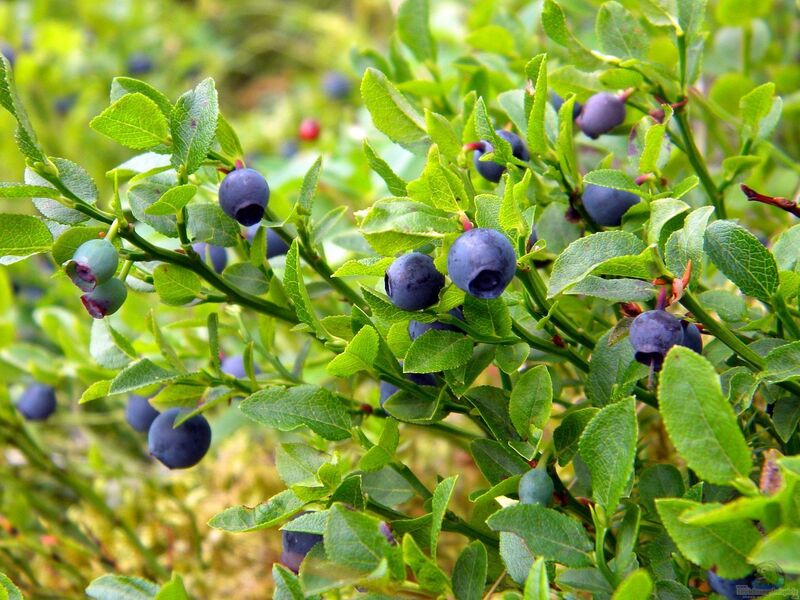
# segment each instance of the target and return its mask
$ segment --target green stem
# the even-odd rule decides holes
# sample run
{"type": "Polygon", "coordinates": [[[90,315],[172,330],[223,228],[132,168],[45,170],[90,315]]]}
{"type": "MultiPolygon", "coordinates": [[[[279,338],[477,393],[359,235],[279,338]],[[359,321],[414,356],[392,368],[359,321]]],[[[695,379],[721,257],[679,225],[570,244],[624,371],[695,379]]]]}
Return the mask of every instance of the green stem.
{"type": "Polygon", "coordinates": [[[689,161],[699,178],[702,185],[715,209],[717,218],[722,219],[726,219],[726,211],[723,198],[712,178],[704,159],[697,146],[685,110],[679,110],[674,116],[679,128],[685,147],[686,154],[689,161]]]}

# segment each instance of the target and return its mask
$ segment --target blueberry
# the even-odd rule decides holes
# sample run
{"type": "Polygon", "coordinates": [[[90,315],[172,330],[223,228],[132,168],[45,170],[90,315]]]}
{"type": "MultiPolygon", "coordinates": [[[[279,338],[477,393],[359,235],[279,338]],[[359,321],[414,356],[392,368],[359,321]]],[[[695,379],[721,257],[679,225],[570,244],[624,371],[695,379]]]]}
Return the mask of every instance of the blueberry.
{"type": "MultiPolygon", "coordinates": [[[[558,112],[563,104],[564,100],[561,96],[556,93],[551,91],[550,94],[550,102],[554,109],[558,112]]],[[[573,105],[573,120],[578,118],[581,112],[583,107],[579,102],[575,101],[573,105]]]]}
{"type": "MultiPolygon", "coordinates": [[[[504,164],[493,161],[481,161],[480,158],[485,154],[493,151],[493,147],[487,140],[482,140],[467,147],[475,150],[473,157],[474,166],[480,175],[485,179],[495,183],[499,182],[506,169],[504,164]]],[[[524,143],[519,136],[512,132],[502,129],[498,129],[495,134],[507,141],[511,146],[513,156],[520,160],[525,161],[530,159],[529,153],[524,143]]]]}
{"type": "MultiPolygon", "coordinates": [[[[409,320],[408,331],[411,340],[415,340],[429,330],[436,330],[462,332],[462,330],[457,326],[436,321],[429,323],[425,323],[415,320],[409,320]]],[[[458,307],[449,311],[448,314],[460,320],[464,320],[462,308],[458,307]]]]}
{"type": "Polygon", "coordinates": [[[127,69],[130,75],[141,75],[149,73],[153,69],[154,64],[151,58],[147,55],[143,53],[134,53],[129,56],[127,64],[127,69]]]}
{"type": "Polygon", "coordinates": [[[248,168],[234,169],[224,177],[219,189],[219,202],[222,209],[226,214],[243,225],[248,226],[258,223],[263,216],[270,196],[269,186],[263,176],[253,169],[248,168]]]}
{"type": "Polygon", "coordinates": [[[94,290],[96,286],[109,280],[114,276],[119,262],[119,258],[116,250],[110,241],[98,238],[87,241],[80,245],[73,255],[72,259],[68,262],[65,268],[67,274],[75,285],[85,292],[94,290]]]}
{"type": "Polygon", "coordinates": [[[33,383],[23,392],[16,404],[17,408],[26,420],[33,421],[44,421],[56,410],[56,402],[55,391],[53,387],[40,383],[33,383]]]}
{"type": "Polygon", "coordinates": [[[429,256],[418,252],[414,252],[399,257],[390,265],[385,274],[384,280],[385,290],[389,298],[396,307],[411,311],[425,309],[437,303],[439,294],[445,283],[445,277],[435,269],[433,259],[429,256]]]}
{"type": "Polygon", "coordinates": [[[314,141],[318,139],[321,129],[320,123],[316,119],[310,118],[306,118],[301,121],[298,131],[299,139],[306,141],[314,141]]]}
{"type": "Polygon", "coordinates": [[[514,277],[516,269],[516,256],[512,245],[504,235],[495,230],[486,228],[475,228],[464,233],[456,239],[449,251],[447,261],[448,274],[455,285],[477,298],[490,299],[499,297],[514,277]]]}
{"type": "Polygon", "coordinates": [[[170,469],[188,468],[194,466],[202,459],[209,449],[211,441],[211,430],[207,420],[203,415],[195,415],[176,428],[173,427],[175,421],[184,411],[178,408],[172,408],[157,416],[150,427],[148,435],[149,453],[170,469]]]}
{"type": "Polygon", "coordinates": [[[577,120],[578,127],[589,137],[595,139],[601,135],[610,131],[624,122],[626,114],[625,102],[615,95],[607,92],[602,92],[593,95],[585,103],[577,120]]]}
{"type": "MultiPolygon", "coordinates": [[[[416,384],[422,386],[436,386],[437,384],[436,377],[432,374],[428,373],[422,374],[410,373],[405,375],[407,379],[416,384]]],[[[380,387],[380,405],[383,407],[388,398],[400,390],[398,387],[390,383],[381,380],[380,387]]]]}
{"type": "Polygon", "coordinates": [[[155,418],[159,416],[160,412],[151,406],[148,398],[137,394],[133,394],[129,396],[126,407],[125,416],[126,421],[135,431],[144,433],[148,431],[155,418]]]}
{"type": "Polygon", "coordinates": [[[15,64],[16,58],[16,54],[14,48],[10,45],[6,43],[0,43],[0,52],[7,60],[12,68],[15,64]]]}
{"type": "Polygon", "coordinates": [[[683,338],[680,344],[690,349],[699,354],[702,354],[703,344],[700,329],[694,324],[686,321],[682,321],[683,334],[683,338]]]}
{"type": "Polygon", "coordinates": [[[751,598],[763,596],[772,591],[778,589],[778,587],[767,582],[755,573],[753,573],[743,578],[735,579],[730,579],[722,578],[710,569],[707,573],[708,581],[712,591],[723,596],[729,600],[736,600],[742,598],[751,598]]]}
{"type": "Polygon", "coordinates": [[[531,469],[522,476],[519,483],[518,492],[520,503],[525,504],[539,504],[543,506],[547,506],[551,503],[554,491],[554,485],[552,480],[545,470],[541,469],[531,469]]]}
{"type": "Polygon", "coordinates": [[[82,295],[81,300],[84,306],[91,316],[96,319],[101,319],[118,311],[125,301],[127,294],[127,289],[124,283],[119,279],[113,278],[99,285],[93,290],[82,295]]]}
{"type": "Polygon", "coordinates": [[[531,227],[531,232],[527,241],[526,246],[526,251],[530,251],[534,245],[538,240],[538,232],[535,224],[531,227]]]}
{"type": "Polygon", "coordinates": [[[77,94],[70,94],[56,98],[53,104],[54,112],[61,117],[66,116],[71,110],[75,104],[77,99],[77,94]]]}
{"type": "Polygon", "coordinates": [[[299,145],[296,140],[286,140],[281,143],[279,147],[279,153],[281,157],[289,159],[295,156],[299,150],[299,145]]]}
{"type": "Polygon", "coordinates": [[[225,268],[227,264],[227,253],[225,248],[201,242],[197,242],[192,245],[195,252],[205,260],[210,259],[212,266],[217,273],[221,273],[225,268]]]}
{"type": "MultiPolygon", "coordinates": [[[[268,228],[266,233],[267,239],[267,246],[266,255],[268,259],[275,258],[273,257],[284,255],[288,252],[289,246],[277,232],[273,228],[268,228]]],[[[247,228],[246,233],[247,239],[251,244],[260,225],[257,224],[247,228]]]]}
{"type": "MultiPolygon", "coordinates": [[[[318,534],[296,531],[290,531],[285,529],[281,531],[282,543],[281,563],[296,574],[299,572],[301,563],[314,546],[323,541],[323,537],[318,534]]],[[[308,513],[310,511],[303,511],[296,516],[300,516],[308,513]]]]}
{"type": "MultiPolygon", "coordinates": [[[[231,355],[222,360],[221,367],[221,371],[233,377],[240,379],[247,377],[244,361],[244,357],[241,355],[231,355]]],[[[260,370],[257,365],[253,365],[255,374],[259,374],[260,370]]]]}
{"type": "Polygon", "coordinates": [[[672,347],[681,343],[683,339],[683,328],[680,320],[664,310],[657,309],[644,312],[635,317],[630,327],[629,338],[634,349],[636,360],[643,364],[654,366],[657,370],[661,368],[665,356],[672,347]]]}
{"type": "Polygon", "coordinates": [[[343,100],[349,97],[352,90],[352,86],[350,80],[342,73],[335,71],[330,71],[325,74],[322,84],[323,91],[328,98],[335,100],[343,100]]]}
{"type": "Polygon", "coordinates": [[[603,226],[619,226],[625,212],[641,200],[638,196],[630,192],[600,186],[587,183],[582,195],[583,204],[586,211],[594,222],[603,226]]]}
{"type": "Polygon", "coordinates": [[[386,539],[390,545],[397,545],[397,542],[388,524],[382,521],[379,525],[379,529],[381,533],[386,539]]]}

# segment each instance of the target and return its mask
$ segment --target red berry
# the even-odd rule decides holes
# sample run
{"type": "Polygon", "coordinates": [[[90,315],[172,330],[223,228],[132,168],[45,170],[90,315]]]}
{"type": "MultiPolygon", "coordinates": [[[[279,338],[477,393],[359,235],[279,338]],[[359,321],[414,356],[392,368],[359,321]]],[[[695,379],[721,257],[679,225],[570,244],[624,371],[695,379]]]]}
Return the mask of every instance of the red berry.
{"type": "Polygon", "coordinates": [[[319,138],[320,130],[320,124],[316,119],[310,118],[306,118],[300,123],[299,130],[299,138],[305,141],[314,141],[319,138]]]}

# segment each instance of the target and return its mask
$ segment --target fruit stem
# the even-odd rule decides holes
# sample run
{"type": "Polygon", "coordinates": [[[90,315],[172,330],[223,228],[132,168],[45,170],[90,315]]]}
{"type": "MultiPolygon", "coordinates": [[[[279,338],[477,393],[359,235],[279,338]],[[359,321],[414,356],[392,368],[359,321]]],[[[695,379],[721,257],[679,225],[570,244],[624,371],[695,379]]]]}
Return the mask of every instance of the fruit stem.
{"type": "Polygon", "coordinates": [[[120,223],[118,219],[114,219],[106,233],[104,239],[110,242],[115,238],[118,232],[120,227],[120,223]]]}
{"type": "Polygon", "coordinates": [[[124,283],[133,265],[134,264],[132,260],[126,260],[123,264],[122,268],[119,275],[119,279],[124,283]]]}

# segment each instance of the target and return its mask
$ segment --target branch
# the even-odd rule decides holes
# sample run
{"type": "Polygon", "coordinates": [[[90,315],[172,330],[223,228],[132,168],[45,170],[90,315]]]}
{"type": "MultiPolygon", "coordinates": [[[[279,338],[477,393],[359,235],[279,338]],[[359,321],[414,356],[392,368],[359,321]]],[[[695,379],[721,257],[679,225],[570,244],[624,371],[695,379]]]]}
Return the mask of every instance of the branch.
{"type": "Polygon", "coordinates": [[[774,206],[792,214],[800,218],[800,206],[795,202],[783,197],[775,197],[762,194],[756,191],[744,184],[740,184],[740,188],[748,200],[774,206]]]}

